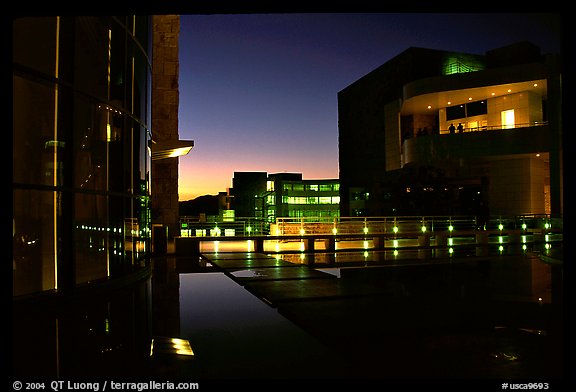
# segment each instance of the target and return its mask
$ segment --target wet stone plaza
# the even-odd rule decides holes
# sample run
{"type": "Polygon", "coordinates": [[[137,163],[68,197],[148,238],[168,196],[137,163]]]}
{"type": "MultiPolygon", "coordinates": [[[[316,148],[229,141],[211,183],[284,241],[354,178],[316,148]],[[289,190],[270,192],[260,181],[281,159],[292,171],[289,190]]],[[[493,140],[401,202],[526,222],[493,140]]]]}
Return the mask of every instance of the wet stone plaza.
{"type": "Polygon", "coordinates": [[[497,247],[482,257],[473,248],[462,248],[448,257],[429,253],[424,257],[418,250],[323,253],[268,254],[252,252],[206,252],[199,258],[169,256],[164,260],[179,277],[180,335],[190,341],[197,355],[187,370],[199,377],[232,379],[241,378],[428,380],[478,379],[559,380],[563,378],[561,267],[537,252],[528,251],[512,254],[498,252],[497,247]]]}
{"type": "Polygon", "coordinates": [[[29,346],[53,352],[42,360],[26,351],[16,362],[22,375],[30,369],[44,369],[45,375],[116,377],[182,379],[190,381],[264,380],[379,380],[383,381],[510,380],[533,382],[562,382],[564,375],[562,272],[562,245],[543,250],[536,245],[521,252],[500,252],[496,247],[479,255],[473,247],[461,247],[450,255],[406,249],[399,251],[355,251],[273,254],[253,252],[205,252],[198,256],[182,256],[170,252],[153,258],[151,280],[144,283],[141,292],[94,300],[88,312],[85,305],[70,304],[67,312],[59,317],[55,327],[53,316],[43,317],[41,312],[17,315],[15,324],[34,318],[35,324],[15,332],[16,339],[27,334],[38,336],[37,327],[59,328],[59,337],[67,327],[67,333],[54,353],[54,341],[43,341],[29,346]],[[193,355],[150,353],[150,339],[179,339],[188,343],[193,355]],[[146,297],[151,310],[133,310],[131,315],[119,310],[127,307],[118,303],[135,302],[140,295],[146,297]],[[97,333],[103,316],[109,330],[97,333]]]}

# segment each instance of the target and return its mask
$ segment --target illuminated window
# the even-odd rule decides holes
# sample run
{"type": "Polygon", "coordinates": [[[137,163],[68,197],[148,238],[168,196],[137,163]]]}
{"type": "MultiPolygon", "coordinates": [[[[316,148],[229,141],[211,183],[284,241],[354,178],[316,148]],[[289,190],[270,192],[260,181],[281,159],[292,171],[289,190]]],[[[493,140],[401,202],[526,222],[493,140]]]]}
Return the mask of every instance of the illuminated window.
{"type": "Polygon", "coordinates": [[[457,56],[454,55],[447,58],[444,63],[443,68],[443,74],[447,75],[479,71],[484,69],[484,65],[477,60],[477,59],[470,56],[461,55],[457,56]]]}
{"type": "Polygon", "coordinates": [[[235,210],[224,210],[223,209],[222,214],[223,221],[227,222],[231,222],[234,221],[235,214],[235,210]]]}
{"type": "Polygon", "coordinates": [[[267,181],[267,191],[274,191],[274,181],[267,181]]]}
{"type": "Polygon", "coordinates": [[[511,110],[506,110],[501,112],[501,117],[502,127],[503,129],[507,129],[514,128],[515,124],[515,120],[514,109],[509,109],[511,110]]]}
{"type": "Polygon", "coordinates": [[[313,184],[309,185],[309,190],[312,191],[317,191],[319,190],[319,186],[316,184],[313,184]]]}

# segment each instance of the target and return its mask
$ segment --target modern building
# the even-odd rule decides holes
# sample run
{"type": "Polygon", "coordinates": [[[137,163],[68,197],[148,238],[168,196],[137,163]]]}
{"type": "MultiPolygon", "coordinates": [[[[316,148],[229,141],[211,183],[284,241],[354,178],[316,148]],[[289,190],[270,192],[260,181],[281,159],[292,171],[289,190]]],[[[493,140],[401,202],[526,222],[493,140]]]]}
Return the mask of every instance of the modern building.
{"type": "Polygon", "coordinates": [[[491,215],[548,214],[559,217],[563,214],[562,120],[561,105],[562,94],[560,57],[555,54],[541,54],[539,48],[528,42],[521,42],[479,55],[411,47],[342,90],[338,93],[339,155],[342,216],[377,215],[405,215],[476,214],[482,206],[487,206],[491,215]]]}
{"type": "Polygon", "coordinates": [[[233,185],[230,191],[232,195],[232,205],[237,217],[253,217],[258,218],[268,223],[275,223],[277,218],[302,218],[307,217],[332,218],[340,216],[340,189],[338,179],[303,179],[302,173],[284,173],[268,174],[264,172],[234,172],[233,185]]]}
{"type": "Polygon", "coordinates": [[[145,348],[150,339],[150,316],[151,242],[153,225],[178,224],[178,218],[165,212],[171,209],[177,211],[177,159],[169,159],[189,152],[194,142],[178,140],[177,118],[178,16],[64,16],[20,17],[13,20],[13,229],[14,373],[53,376],[80,375],[135,358],[127,356],[136,348],[145,348]],[[79,354],[78,343],[85,346],[79,354]],[[168,200],[166,205],[155,199],[168,200]]]}

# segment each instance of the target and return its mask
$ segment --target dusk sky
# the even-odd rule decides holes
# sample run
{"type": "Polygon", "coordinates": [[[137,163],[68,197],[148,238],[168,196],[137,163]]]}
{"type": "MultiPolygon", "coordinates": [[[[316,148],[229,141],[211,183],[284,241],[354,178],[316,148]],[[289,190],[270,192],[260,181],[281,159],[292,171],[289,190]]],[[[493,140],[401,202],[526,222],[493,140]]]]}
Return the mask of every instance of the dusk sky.
{"type": "Polygon", "coordinates": [[[235,171],[291,172],[302,173],[304,179],[338,178],[338,92],[410,47],[418,47],[481,54],[489,50],[526,40],[540,46],[542,53],[560,53],[562,45],[561,18],[556,14],[439,14],[425,13],[379,14],[277,13],[262,14],[181,15],[180,44],[180,77],[179,138],[194,140],[195,146],[189,154],[179,158],[179,198],[182,202],[204,194],[216,194],[232,186],[232,178],[235,171]]]}

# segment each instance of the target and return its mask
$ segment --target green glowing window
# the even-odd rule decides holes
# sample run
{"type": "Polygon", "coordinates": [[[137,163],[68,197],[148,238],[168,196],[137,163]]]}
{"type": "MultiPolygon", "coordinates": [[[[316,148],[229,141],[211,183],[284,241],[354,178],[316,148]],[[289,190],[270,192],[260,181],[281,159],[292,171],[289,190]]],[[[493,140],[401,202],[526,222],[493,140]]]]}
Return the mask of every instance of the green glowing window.
{"type": "Polygon", "coordinates": [[[447,58],[443,65],[443,75],[450,75],[455,74],[472,72],[479,71],[484,69],[484,65],[476,59],[472,57],[463,55],[458,56],[454,55],[447,58]]]}

